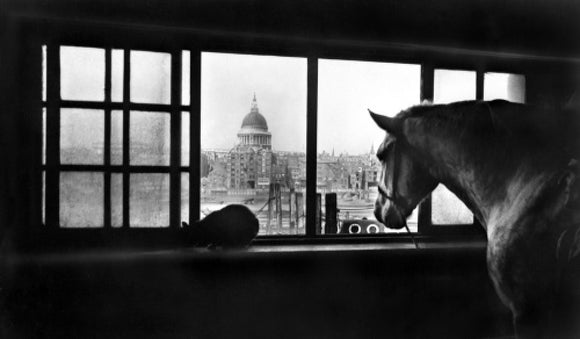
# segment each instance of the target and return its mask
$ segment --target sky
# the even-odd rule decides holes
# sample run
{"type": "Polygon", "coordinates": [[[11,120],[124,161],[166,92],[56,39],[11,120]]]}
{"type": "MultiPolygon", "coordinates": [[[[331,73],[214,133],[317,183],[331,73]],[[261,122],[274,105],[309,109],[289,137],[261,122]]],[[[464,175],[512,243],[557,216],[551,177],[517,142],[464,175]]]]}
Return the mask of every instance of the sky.
{"type": "MultiPolygon", "coordinates": [[[[256,94],[260,113],[266,118],[272,137],[273,150],[305,152],[306,139],[307,61],[303,58],[298,58],[212,53],[202,53],[202,148],[230,148],[238,141],[236,136],[244,117],[249,111],[254,92],[256,94]]],[[[384,137],[384,132],[374,124],[368,114],[367,107],[378,113],[392,116],[401,110],[419,102],[420,80],[420,65],[414,65],[350,61],[320,60],[319,69],[318,113],[318,151],[355,154],[368,153],[372,146],[376,149],[384,137]]]]}
{"type": "Polygon", "coordinates": [[[252,100],[255,92],[260,113],[265,117],[269,130],[272,134],[272,146],[274,150],[285,151],[300,151],[305,152],[306,148],[307,60],[303,58],[298,58],[212,53],[202,53],[201,130],[202,148],[218,148],[229,149],[237,143],[237,134],[240,129],[243,119],[250,111],[252,100]]]}

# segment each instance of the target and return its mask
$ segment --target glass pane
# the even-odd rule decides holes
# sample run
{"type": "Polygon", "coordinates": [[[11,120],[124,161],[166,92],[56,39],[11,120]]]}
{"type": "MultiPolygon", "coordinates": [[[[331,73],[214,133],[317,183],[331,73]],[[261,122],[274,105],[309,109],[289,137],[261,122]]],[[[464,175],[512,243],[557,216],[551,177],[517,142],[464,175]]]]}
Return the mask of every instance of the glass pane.
{"type": "Polygon", "coordinates": [[[131,64],[130,81],[131,85],[130,90],[132,102],[159,104],[170,104],[171,59],[171,55],[167,53],[163,53],[139,51],[131,51],[131,64]]]}
{"type": "Polygon", "coordinates": [[[434,72],[434,102],[443,104],[457,101],[470,100],[475,100],[476,96],[476,71],[464,71],[452,70],[436,69],[434,72]]]}
{"type": "Polygon", "coordinates": [[[61,108],[60,130],[60,160],[62,164],[103,164],[104,136],[104,112],[101,110],[69,108],[61,108]]]}
{"type": "Polygon", "coordinates": [[[119,173],[112,173],[111,176],[111,227],[121,227],[123,224],[123,200],[122,196],[123,188],[123,175],[119,173]]]}
{"type": "Polygon", "coordinates": [[[130,223],[131,227],[165,227],[169,226],[169,174],[130,174],[130,201],[129,205],[130,215],[130,223]]]}
{"type": "Polygon", "coordinates": [[[503,99],[514,102],[523,103],[525,102],[525,76],[517,74],[501,73],[485,73],[484,78],[484,100],[503,99]]]}
{"type": "Polygon", "coordinates": [[[46,92],[47,86],[47,46],[43,44],[42,49],[42,101],[46,101],[47,100],[46,96],[47,90],[46,92]]]}
{"type": "Polygon", "coordinates": [[[181,166],[189,166],[190,162],[190,114],[187,112],[182,112],[182,116],[181,143],[181,166]]]}
{"type": "Polygon", "coordinates": [[[60,172],[60,225],[63,227],[102,227],[104,223],[104,177],[103,173],[89,172],[60,172]]]}
{"type": "Polygon", "coordinates": [[[169,165],[170,153],[170,115],[166,113],[131,111],[130,124],[130,161],[131,165],[169,165]]]}
{"type": "Polygon", "coordinates": [[[105,49],[78,47],[60,46],[60,53],[61,98],[65,100],[100,101],[104,101],[105,67],[105,49]]]}
{"type": "Polygon", "coordinates": [[[111,135],[110,133],[111,140],[111,144],[110,157],[111,155],[110,163],[113,165],[121,165],[123,160],[123,112],[119,110],[112,110],[111,113],[111,135]]]}
{"type": "Polygon", "coordinates": [[[432,224],[437,225],[468,224],[472,224],[474,220],[472,212],[450,191],[442,185],[440,185],[433,191],[432,202],[432,224]]]}
{"type": "Polygon", "coordinates": [[[191,55],[190,51],[183,51],[182,54],[182,105],[190,105],[190,65],[191,55]]]}
{"type": "MultiPolygon", "coordinates": [[[[374,152],[385,138],[385,132],[379,128],[369,116],[368,109],[383,115],[394,116],[402,110],[420,102],[420,65],[320,59],[319,64],[318,103],[318,146],[317,167],[317,192],[322,193],[322,209],[324,215],[326,202],[325,193],[337,193],[338,221],[338,231],[343,225],[346,232],[351,224],[357,224],[362,227],[361,233],[367,233],[366,227],[374,223],[379,232],[400,232],[385,227],[377,221],[374,215],[374,204],[378,195],[377,186],[381,165],[374,152]]],[[[413,231],[417,231],[417,210],[408,219],[409,228],[413,231]]]]}
{"type": "Polygon", "coordinates": [[[189,225],[189,174],[187,173],[183,173],[182,171],[181,176],[181,221],[187,222],[189,225]]]}
{"type": "MultiPolygon", "coordinates": [[[[434,103],[447,103],[465,100],[474,100],[476,97],[476,72],[471,71],[443,70],[437,69],[434,75],[434,103]]],[[[440,185],[432,192],[432,222],[434,225],[441,224],[469,224],[473,223],[473,215],[469,209],[451,192],[445,187],[440,185]]]]}
{"type": "Polygon", "coordinates": [[[46,125],[47,112],[46,108],[43,108],[42,113],[42,165],[46,164],[46,125]]]}
{"type": "Polygon", "coordinates": [[[260,222],[260,234],[287,234],[304,233],[304,217],[296,224],[296,204],[290,195],[305,195],[306,107],[307,59],[296,58],[218,53],[202,53],[201,126],[201,206],[202,216],[233,203],[244,204],[256,214],[260,222]],[[274,194],[274,184],[278,184],[280,194],[274,194]]]}
{"type": "Polygon", "coordinates": [[[123,83],[124,61],[124,51],[117,49],[113,49],[111,59],[111,100],[114,102],[123,102],[123,83]]]}

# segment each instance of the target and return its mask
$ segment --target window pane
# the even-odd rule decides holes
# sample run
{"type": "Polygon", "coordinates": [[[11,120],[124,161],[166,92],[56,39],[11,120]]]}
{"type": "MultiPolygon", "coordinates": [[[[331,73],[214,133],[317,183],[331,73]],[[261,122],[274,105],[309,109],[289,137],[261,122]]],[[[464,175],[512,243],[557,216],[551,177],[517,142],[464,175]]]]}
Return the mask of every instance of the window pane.
{"type": "Polygon", "coordinates": [[[304,228],[296,227],[294,214],[296,203],[292,205],[291,192],[304,194],[305,184],[306,107],[307,61],[303,58],[297,58],[202,52],[201,127],[202,156],[201,161],[201,209],[203,216],[230,203],[244,204],[254,212],[260,221],[260,234],[285,234],[304,233],[304,228]],[[274,184],[280,187],[278,195],[274,193],[274,184]],[[269,198],[273,203],[268,205],[269,198]]]}
{"type": "Polygon", "coordinates": [[[182,116],[181,143],[181,166],[189,166],[190,162],[190,114],[187,112],[182,112],[182,116]]]}
{"type": "Polygon", "coordinates": [[[64,108],[61,110],[60,129],[60,160],[62,164],[103,164],[104,136],[104,112],[101,110],[88,109],[64,108]]]}
{"type": "Polygon", "coordinates": [[[113,49],[111,59],[111,100],[114,102],[123,102],[123,83],[124,61],[124,51],[117,49],[113,49]]]}
{"type": "Polygon", "coordinates": [[[104,101],[105,64],[105,53],[104,49],[78,47],[60,46],[60,53],[61,98],[65,100],[104,101]]]}
{"type": "Polygon", "coordinates": [[[183,51],[182,54],[182,105],[190,105],[190,65],[191,55],[190,51],[183,51]]]}
{"type": "Polygon", "coordinates": [[[189,223],[189,174],[187,173],[183,173],[182,171],[181,176],[181,221],[183,221],[189,223]]]}
{"type": "Polygon", "coordinates": [[[434,103],[449,103],[457,101],[470,100],[474,100],[476,97],[476,72],[472,71],[462,71],[452,70],[436,69],[434,72],[434,103]]]}
{"type": "Polygon", "coordinates": [[[525,79],[524,75],[504,73],[485,73],[484,78],[484,100],[503,99],[514,102],[525,103],[525,79]]]}
{"type": "Polygon", "coordinates": [[[170,153],[170,115],[166,113],[131,111],[130,124],[130,161],[131,165],[169,165],[170,153]]]}
{"type": "Polygon", "coordinates": [[[130,174],[130,223],[131,227],[165,227],[169,226],[169,174],[130,174]]]}
{"type": "Polygon", "coordinates": [[[123,187],[123,175],[119,173],[111,173],[111,188],[110,192],[111,196],[111,227],[121,227],[123,224],[123,201],[122,197],[123,187]]]}
{"type": "Polygon", "coordinates": [[[471,212],[456,196],[443,185],[438,185],[432,194],[432,224],[437,225],[466,224],[471,224],[474,220],[471,212]]]}
{"type": "Polygon", "coordinates": [[[111,155],[110,163],[113,165],[121,165],[123,160],[123,112],[119,110],[112,110],[111,113],[111,135],[110,133],[111,141],[111,146],[110,157],[111,155]]]}
{"type": "Polygon", "coordinates": [[[47,46],[43,44],[42,49],[42,101],[47,101],[46,96],[47,90],[46,92],[47,86],[47,46]]]}
{"type": "Polygon", "coordinates": [[[171,59],[171,55],[167,53],[163,53],[139,51],[131,51],[131,66],[130,79],[131,85],[130,89],[132,102],[159,104],[170,104],[171,59]]]}
{"type": "Polygon", "coordinates": [[[60,172],[60,225],[63,227],[102,227],[104,223],[104,178],[103,173],[87,172],[60,172]]]}
{"type": "MultiPolygon", "coordinates": [[[[374,205],[378,194],[377,187],[381,165],[375,155],[375,151],[385,138],[385,132],[377,127],[369,115],[367,108],[384,115],[393,116],[405,109],[420,102],[420,65],[320,59],[319,64],[318,105],[318,145],[317,168],[317,191],[322,194],[322,209],[324,214],[326,201],[325,193],[337,193],[337,206],[340,211],[338,230],[343,225],[347,233],[350,224],[355,223],[362,227],[361,232],[366,234],[368,225],[374,224],[379,232],[399,232],[395,230],[387,229],[377,221],[374,215],[374,205]]],[[[415,210],[407,222],[411,231],[417,231],[417,214],[415,210]]],[[[369,231],[375,230],[372,226],[369,231]]]]}
{"type": "MultiPolygon", "coordinates": [[[[434,103],[447,103],[465,100],[474,100],[476,96],[476,72],[471,71],[443,70],[437,69],[434,74],[434,103]]],[[[440,185],[432,192],[432,222],[434,225],[441,224],[469,224],[473,223],[473,215],[469,209],[452,193],[444,186],[440,185]]]]}

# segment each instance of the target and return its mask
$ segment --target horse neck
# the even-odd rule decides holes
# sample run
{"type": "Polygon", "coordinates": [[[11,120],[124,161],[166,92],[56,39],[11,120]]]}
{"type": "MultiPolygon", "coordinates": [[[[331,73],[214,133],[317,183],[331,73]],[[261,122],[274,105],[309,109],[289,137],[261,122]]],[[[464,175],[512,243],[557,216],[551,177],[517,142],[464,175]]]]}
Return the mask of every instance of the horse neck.
{"type": "Polygon", "coordinates": [[[549,156],[523,157],[518,159],[493,156],[496,151],[492,150],[486,152],[479,149],[470,149],[460,140],[434,140],[423,136],[417,145],[423,155],[424,163],[434,177],[451,191],[471,209],[487,231],[489,236],[501,224],[503,228],[515,224],[525,211],[529,211],[537,198],[545,189],[559,169],[549,156]]]}

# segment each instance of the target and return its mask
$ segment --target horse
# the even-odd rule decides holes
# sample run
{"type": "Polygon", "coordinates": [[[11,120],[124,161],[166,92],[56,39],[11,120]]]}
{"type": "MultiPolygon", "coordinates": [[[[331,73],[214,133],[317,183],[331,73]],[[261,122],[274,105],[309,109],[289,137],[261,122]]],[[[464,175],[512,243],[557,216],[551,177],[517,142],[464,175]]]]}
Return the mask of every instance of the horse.
{"type": "Polygon", "coordinates": [[[368,111],[376,124],[387,133],[376,154],[382,165],[378,183],[379,194],[375,203],[375,217],[389,228],[400,229],[406,226],[406,219],[417,205],[440,183],[456,195],[473,213],[487,234],[486,260],[488,272],[499,298],[512,312],[515,333],[517,338],[580,338],[580,327],[573,328],[580,322],[580,268],[580,188],[576,160],[580,158],[577,136],[579,130],[577,112],[548,112],[532,106],[499,100],[489,101],[465,101],[443,105],[430,103],[414,106],[400,112],[391,118],[368,111]]]}

